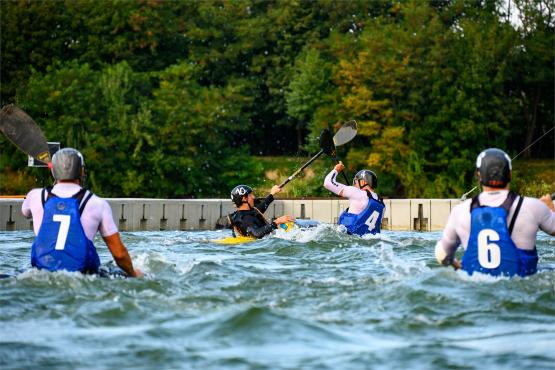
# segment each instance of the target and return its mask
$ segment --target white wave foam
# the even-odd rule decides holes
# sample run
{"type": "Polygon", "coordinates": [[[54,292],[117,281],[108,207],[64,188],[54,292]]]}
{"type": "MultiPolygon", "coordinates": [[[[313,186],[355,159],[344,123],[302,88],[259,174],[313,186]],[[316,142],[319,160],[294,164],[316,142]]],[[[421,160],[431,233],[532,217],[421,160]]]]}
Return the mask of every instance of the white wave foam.
{"type": "Polygon", "coordinates": [[[132,257],[134,267],[141,269],[144,273],[151,273],[151,265],[154,263],[169,264],[171,263],[168,259],[167,255],[162,254],[158,253],[149,253],[140,253],[132,257]]]}
{"type": "Polygon", "coordinates": [[[215,256],[208,256],[196,257],[176,264],[176,270],[182,275],[187,274],[192,271],[194,267],[206,263],[212,263],[221,266],[223,265],[225,260],[233,258],[234,257],[221,255],[217,255],[215,256]]]}
{"type": "Polygon", "coordinates": [[[286,240],[296,241],[301,243],[305,243],[313,241],[318,241],[323,239],[331,234],[336,235],[346,235],[345,229],[343,225],[336,225],[332,224],[320,223],[316,227],[308,228],[302,228],[294,227],[291,231],[287,231],[280,229],[276,230],[276,233],[274,237],[286,240]]]}
{"type": "MultiPolygon", "coordinates": [[[[511,278],[504,276],[494,276],[477,272],[475,272],[471,275],[464,271],[458,269],[457,274],[463,281],[486,283],[497,283],[497,282],[510,280],[511,278]]],[[[518,277],[513,277],[513,279],[518,279],[518,277]]]]}
{"type": "Polygon", "coordinates": [[[180,264],[176,266],[177,272],[181,275],[185,275],[189,273],[193,268],[201,263],[202,262],[194,259],[188,261],[184,264],[182,265],[180,264]]]}
{"type": "Polygon", "coordinates": [[[423,261],[412,261],[405,260],[394,253],[393,248],[389,245],[385,243],[380,242],[380,251],[379,258],[385,268],[389,270],[399,277],[413,276],[421,274],[430,270],[423,261]]]}
{"type": "Polygon", "coordinates": [[[62,285],[72,289],[78,289],[82,287],[84,283],[96,280],[99,276],[92,274],[83,274],[79,272],[71,272],[63,270],[53,272],[45,270],[40,270],[35,268],[31,268],[15,276],[15,281],[25,282],[26,281],[39,282],[46,283],[50,285],[58,286],[62,285]]]}
{"type": "Polygon", "coordinates": [[[366,234],[361,237],[360,238],[364,240],[376,240],[385,242],[396,245],[401,245],[403,244],[399,241],[395,240],[386,235],[382,233],[378,233],[380,234],[366,234]]]}
{"type": "Polygon", "coordinates": [[[393,239],[394,235],[376,234],[368,234],[361,236],[347,234],[346,229],[344,225],[322,223],[312,228],[300,228],[296,227],[292,230],[286,231],[278,228],[274,237],[281,239],[305,243],[317,241],[332,237],[341,239],[341,241],[348,241],[350,245],[357,244],[360,240],[369,241],[381,241],[395,245],[403,245],[400,241],[393,239]]]}

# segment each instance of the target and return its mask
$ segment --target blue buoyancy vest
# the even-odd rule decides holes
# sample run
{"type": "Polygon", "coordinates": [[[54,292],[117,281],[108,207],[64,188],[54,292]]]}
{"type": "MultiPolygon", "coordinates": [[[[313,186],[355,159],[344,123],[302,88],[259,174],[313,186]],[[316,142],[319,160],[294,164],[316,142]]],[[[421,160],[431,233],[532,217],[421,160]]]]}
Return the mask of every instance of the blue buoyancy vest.
{"type": "Polygon", "coordinates": [[[497,207],[481,206],[477,196],[473,198],[471,205],[471,227],[468,245],[462,259],[462,269],[471,275],[474,271],[496,276],[511,276],[518,275],[522,277],[533,274],[537,271],[538,254],[536,249],[529,251],[518,248],[510,237],[524,197],[511,191],[501,206],[497,207]],[[509,227],[507,221],[507,217],[513,203],[518,195],[519,200],[509,227]]]}
{"type": "Polygon", "coordinates": [[[44,211],[43,219],[37,236],[32,246],[31,259],[32,266],[51,271],[63,270],[96,273],[100,265],[100,260],[92,241],[87,238],[81,223],[80,217],[88,201],[92,197],[92,193],[82,189],[70,198],[61,198],[52,193],[50,188],[45,188],[42,192],[41,199],[43,203],[44,211]],[[45,194],[49,195],[45,202],[45,194]]]}
{"type": "Polygon", "coordinates": [[[381,225],[381,221],[384,213],[385,205],[381,199],[377,200],[373,198],[370,192],[367,192],[368,196],[368,205],[363,211],[358,214],[353,214],[348,212],[349,209],[343,211],[339,217],[338,224],[346,226],[348,234],[356,234],[361,236],[369,233],[373,234],[380,233],[381,225]]]}

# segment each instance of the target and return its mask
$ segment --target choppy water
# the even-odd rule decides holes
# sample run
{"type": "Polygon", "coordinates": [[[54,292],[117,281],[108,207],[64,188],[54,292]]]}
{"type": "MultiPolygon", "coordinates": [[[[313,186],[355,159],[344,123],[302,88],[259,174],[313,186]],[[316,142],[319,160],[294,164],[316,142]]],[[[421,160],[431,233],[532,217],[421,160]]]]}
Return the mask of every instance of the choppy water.
{"type": "MultiPolygon", "coordinates": [[[[468,275],[436,265],[432,250],[440,233],[385,232],[381,237],[367,240],[338,233],[332,225],[294,234],[287,234],[237,246],[218,245],[208,240],[226,236],[228,232],[140,232],[122,233],[136,265],[150,275],[145,279],[112,279],[66,273],[52,273],[30,270],[11,278],[0,279],[0,369],[119,369],[446,369],[494,369],[517,368],[553,369],[555,365],[555,270],[544,271],[530,278],[500,279],[468,275]]],[[[5,273],[27,268],[33,236],[31,232],[0,232],[0,272],[5,273]]],[[[537,242],[542,264],[555,264],[555,239],[542,235],[537,242]]],[[[106,248],[97,240],[103,263],[112,260],[106,248]]]]}

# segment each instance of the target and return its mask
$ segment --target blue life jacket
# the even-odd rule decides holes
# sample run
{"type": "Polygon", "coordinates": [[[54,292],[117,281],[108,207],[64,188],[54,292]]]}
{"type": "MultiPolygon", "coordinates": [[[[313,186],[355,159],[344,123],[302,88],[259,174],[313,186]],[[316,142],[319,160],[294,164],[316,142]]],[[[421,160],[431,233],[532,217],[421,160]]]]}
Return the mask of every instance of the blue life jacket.
{"type": "Polygon", "coordinates": [[[478,195],[472,199],[471,208],[471,227],[468,245],[462,259],[462,269],[471,275],[475,271],[495,276],[511,276],[518,275],[522,277],[536,273],[538,259],[537,250],[529,251],[517,248],[510,236],[523,201],[523,197],[511,191],[501,206],[497,207],[480,206],[478,195]],[[518,195],[519,200],[509,227],[507,221],[507,217],[513,203],[518,195]]]}
{"type": "Polygon", "coordinates": [[[385,205],[381,199],[376,200],[372,197],[371,193],[367,191],[368,198],[368,205],[363,211],[358,214],[353,214],[348,212],[348,208],[340,214],[338,224],[346,226],[348,234],[356,234],[361,236],[368,233],[375,234],[380,232],[382,219],[385,205]]]}
{"type": "Polygon", "coordinates": [[[97,273],[100,265],[100,260],[92,241],[87,238],[80,220],[81,214],[93,194],[84,189],[81,190],[69,198],[61,198],[52,193],[50,188],[44,188],[41,195],[44,211],[43,219],[37,236],[32,246],[31,257],[31,266],[52,271],[62,270],[73,271],[78,271],[86,273],[97,273]]]}

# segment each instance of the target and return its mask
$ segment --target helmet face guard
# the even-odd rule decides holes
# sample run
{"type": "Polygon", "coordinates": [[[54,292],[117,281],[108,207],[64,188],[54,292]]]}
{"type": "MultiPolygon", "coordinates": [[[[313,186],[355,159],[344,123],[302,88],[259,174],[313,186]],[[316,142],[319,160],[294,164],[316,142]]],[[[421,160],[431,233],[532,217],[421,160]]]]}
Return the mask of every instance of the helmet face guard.
{"type": "Polygon", "coordinates": [[[502,150],[495,148],[491,148],[485,150],[478,155],[476,162],[476,169],[480,176],[480,184],[490,187],[497,188],[504,188],[511,180],[511,176],[512,166],[510,157],[502,150]]]}
{"type": "Polygon", "coordinates": [[[361,189],[365,186],[368,186],[373,189],[377,188],[378,184],[377,176],[376,175],[373,171],[367,170],[362,170],[358,172],[357,172],[353,179],[353,185],[354,187],[357,183],[361,189]],[[365,185],[361,186],[360,181],[363,181],[362,180],[366,181],[367,185],[365,185]]]}
{"type": "Polygon", "coordinates": [[[242,205],[242,204],[247,202],[242,198],[249,196],[248,195],[253,192],[252,188],[246,185],[237,185],[231,192],[231,199],[235,204],[238,207],[242,205]]]}
{"type": "Polygon", "coordinates": [[[73,180],[78,179],[82,181],[82,170],[85,166],[84,158],[80,152],[72,148],[64,148],[57,151],[52,158],[52,168],[51,168],[53,177],[57,180],[73,180]]]}

